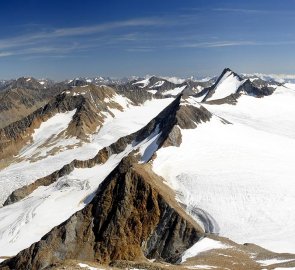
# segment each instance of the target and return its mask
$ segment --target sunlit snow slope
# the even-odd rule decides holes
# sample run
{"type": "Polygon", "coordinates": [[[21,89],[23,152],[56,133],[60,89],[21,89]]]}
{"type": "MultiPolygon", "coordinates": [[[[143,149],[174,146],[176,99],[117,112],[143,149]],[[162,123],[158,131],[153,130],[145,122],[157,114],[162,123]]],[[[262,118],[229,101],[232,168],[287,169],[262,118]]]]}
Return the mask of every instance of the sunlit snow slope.
{"type": "MultiPolygon", "coordinates": [[[[67,219],[73,214],[84,207],[92,198],[94,193],[99,185],[112,170],[116,167],[123,157],[127,155],[133,150],[144,147],[152,137],[157,134],[152,134],[151,138],[129,144],[121,153],[111,155],[105,163],[97,165],[91,168],[76,168],[68,175],[61,177],[55,182],[48,186],[42,186],[38,188],[27,197],[19,202],[0,208],[0,256],[11,256],[16,254],[20,251],[38,240],[51,229],[67,219]]],[[[13,176],[18,168],[17,173],[24,177],[23,179],[36,180],[38,174],[40,175],[45,172],[39,172],[38,165],[43,164],[44,168],[48,168],[46,165],[50,162],[54,163],[49,168],[51,170],[62,165],[66,164],[67,160],[92,158],[100,149],[113,143],[122,137],[137,131],[144,126],[161,111],[173,101],[173,99],[164,99],[148,101],[141,106],[133,106],[123,112],[118,112],[115,118],[109,119],[96,135],[92,135],[92,143],[86,144],[71,151],[65,151],[65,155],[71,153],[70,157],[61,160],[60,164],[55,164],[56,157],[52,159],[48,158],[44,159],[44,163],[37,163],[22,162],[16,165],[13,165],[2,171],[1,180],[9,184],[9,178],[4,173],[9,170],[13,176]],[[12,166],[15,170],[10,170],[12,166]]],[[[49,130],[51,119],[41,125],[39,129],[34,132],[34,139],[37,137],[41,139],[33,141],[32,145],[38,142],[45,136],[44,129],[44,124],[49,130]]],[[[70,117],[57,115],[53,116],[57,119],[64,118],[68,120],[63,123],[69,122],[70,117]]],[[[6,185],[12,190],[14,187],[6,185]]],[[[24,185],[24,181],[18,184],[24,185]]],[[[57,130],[59,125],[55,125],[57,130]]]]}
{"type": "Polygon", "coordinates": [[[244,81],[242,80],[235,74],[231,71],[229,70],[224,73],[222,77],[214,88],[213,91],[213,95],[207,99],[207,101],[214,100],[222,99],[228,96],[237,92],[238,88],[242,85],[244,81]]]}
{"type": "Polygon", "coordinates": [[[295,173],[294,161],[295,157],[295,131],[294,127],[295,111],[295,91],[284,87],[279,87],[274,94],[260,99],[243,95],[236,105],[205,105],[208,110],[232,123],[225,125],[217,117],[213,117],[210,122],[201,124],[195,129],[182,130],[182,144],[178,147],[171,147],[163,148],[157,151],[157,157],[153,163],[154,171],[164,177],[169,185],[176,191],[178,199],[188,206],[187,210],[193,215],[195,209],[200,208],[209,213],[217,223],[220,231],[214,231],[241,243],[252,242],[274,251],[283,252],[295,252],[295,210],[295,183],[294,179],[295,173]]]}
{"type": "MultiPolygon", "coordinates": [[[[0,184],[1,188],[0,199],[0,206],[12,191],[23,186],[33,182],[39,178],[48,175],[56,170],[60,169],[64,165],[75,159],[84,160],[91,158],[101,149],[118,140],[120,137],[125,136],[138,130],[148,123],[152,119],[174,99],[169,98],[165,99],[158,99],[147,101],[142,106],[131,106],[124,108],[123,112],[116,110],[112,110],[116,117],[108,117],[103,126],[97,133],[91,136],[89,143],[85,143],[81,146],[78,145],[79,141],[73,138],[59,140],[56,146],[63,146],[64,150],[53,155],[49,155],[44,159],[37,160],[36,162],[30,162],[25,159],[23,161],[13,164],[6,168],[0,171],[0,184]],[[74,147],[66,148],[67,145],[74,145],[74,147]]],[[[59,114],[54,116],[46,122],[42,124],[40,128],[36,130],[33,136],[35,140],[21,151],[20,156],[22,158],[33,155],[41,151],[40,146],[46,142],[51,137],[52,129],[56,134],[66,128],[73,113],[67,113],[63,115],[59,114]],[[51,124],[53,120],[64,119],[63,123],[51,124]]],[[[47,147],[43,150],[49,151],[51,149],[47,147]]]]}

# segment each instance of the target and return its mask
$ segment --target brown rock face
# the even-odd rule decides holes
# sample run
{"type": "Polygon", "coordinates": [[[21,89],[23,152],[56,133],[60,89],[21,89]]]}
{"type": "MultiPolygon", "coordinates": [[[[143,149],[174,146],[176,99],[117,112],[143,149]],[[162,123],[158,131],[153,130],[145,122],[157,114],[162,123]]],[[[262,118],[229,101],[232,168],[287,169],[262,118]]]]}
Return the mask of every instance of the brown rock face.
{"type": "Polygon", "coordinates": [[[52,98],[64,90],[68,89],[69,87],[62,83],[58,83],[48,86],[41,85],[41,84],[32,77],[29,81],[25,78],[19,78],[18,80],[12,81],[10,83],[0,90],[0,128],[3,128],[8,125],[23,118],[30,114],[34,111],[43,106],[52,98]]]}
{"type": "Polygon", "coordinates": [[[45,121],[57,113],[62,113],[76,109],[76,112],[72,120],[66,130],[64,136],[76,137],[82,140],[88,140],[88,135],[92,134],[103,124],[105,116],[102,112],[110,112],[109,108],[114,108],[122,110],[122,107],[114,101],[105,102],[105,99],[111,99],[116,93],[111,87],[99,87],[92,85],[87,87],[71,89],[71,91],[62,92],[44,106],[36,110],[24,118],[7,126],[0,130],[0,168],[2,163],[6,164],[5,160],[17,154],[22,147],[31,140],[32,133],[45,121]]]}
{"type": "Polygon", "coordinates": [[[15,154],[31,139],[31,135],[35,129],[39,127],[42,122],[45,121],[55,114],[59,112],[64,112],[73,110],[80,107],[83,102],[83,97],[78,96],[72,97],[68,97],[64,94],[61,94],[54,99],[49,103],[43,107],[37,110],[23,119],[13,123],[0,130],[0,150],[1,160],[11,156],[15,154]]]}
{"type": "Polygon", "coordinates": [[[174,200],[165,193],[159,177],[152,173],[148,166],[135,164],[136,158],[126,157],[101,185],[91,203],[82,210],[78,212],[65,222],[58,226],[29,248],[20,252],[17,256],[2,263],[0,269],[39,270],[63,261],[73,259],[95,261],[106,264],[118,260],[140,260],[146,258],[157,258],[169,262],[174,262],[178,259],[182,252],[195,243],[202,236],[202,230],[181,209],[174,200]]]}
{"type": "Polygon", "coordinates": [[[196,128],[198,123],[209,121],[212,116],[212,115],[207,109],[202,106],[200,106],[200,108],[195,107],[191,105],[182,105],[177,112],[177,122],[179,126],[183,129],[191,129],[196,128]]]}

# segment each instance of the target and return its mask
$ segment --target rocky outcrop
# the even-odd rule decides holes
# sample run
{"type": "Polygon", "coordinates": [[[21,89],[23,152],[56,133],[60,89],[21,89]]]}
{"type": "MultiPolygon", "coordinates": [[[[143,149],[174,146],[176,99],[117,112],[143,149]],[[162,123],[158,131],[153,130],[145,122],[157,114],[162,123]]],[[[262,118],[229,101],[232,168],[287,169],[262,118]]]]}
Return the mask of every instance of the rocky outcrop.
{"type": "MultiPolygon", "coordinates": [[[[144,103],[145,101],[150,100],[152,99],[154,95],[144,89],[136,89],[138,88],[132,89],[133,88],[129,89],[128,87],[121,86],[123,87],[116,87],[119,94],[121,94],[131,100],[135,105],[139,105],[144,103]]],[[[161,98],[160,96],[156,96],[156,97],[161,98]]]]}
{"type": "Polygon", "coordinates": [[[177,112],[177,122],[179,126],[183,129],[191,129],[196,128],[199,123],[209,121],[212,116],[212,114],[205,108],[203,106],[197,107],[190,105],[182,105],[177,112]]]}
{"type": "Polygon", "coordinates": [[[259,87],[258,87],[248,79],[238,88],[237,93],[245,93],[251,96],[257,97],[259,98],[265,96],[271,95],[274,92],[275,88],[269,87],[266,86],[268,85],[262,85],[259,87]]]}
{"type": "Polygon", "coordinates": [[[161,184],[162,180],[150,170],[149,165],[138,165],[135,158],[128,157],[123,159],[117,167],[105,180],[100,186],[93,200],[82,210],[75,214],[65,222],[56,227],[29,248],[22,251],[15,257],[4,262],[0,265],[0,269],[40,270],[65,260],[73,259],[95,261],[105,264],[118,260],[140,260],[146,258],[155,258],[170,262],[175,262],[185,250],[195,243],[202,235],[202,230],[177,204],[165,191],[167,187],[161,184]]]}

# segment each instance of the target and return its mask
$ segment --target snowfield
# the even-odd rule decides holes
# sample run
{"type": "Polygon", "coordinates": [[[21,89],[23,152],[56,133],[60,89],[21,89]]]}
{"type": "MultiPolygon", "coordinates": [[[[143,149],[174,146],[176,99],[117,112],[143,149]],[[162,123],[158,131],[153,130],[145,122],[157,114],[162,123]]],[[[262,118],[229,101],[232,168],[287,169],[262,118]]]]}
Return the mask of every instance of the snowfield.
{"type": "Polygon", "coordinates": [[[236,93],[236,92],[240,86],[244,83],[244,80],[241,81],[237,76],[230,71],[227,71],[216,86],[214,90],[215,90],[213,94],[210,98],[206,99],[209,101],[212,100],[216,100],[224,98],[232,94],[236,93]]]}
{"type": "Polygon", "coordinates": [[[162,93],[164,96],[169,95],[176,96],[182,92],[186,87],[187,86],[180,86],[182,87],[177,87],[173,89],[169,90],[166,91],[162,93]]]}
{"type": "MultiPolygon", "coordinates": [[[[173,101],[173,98],[167,98],[165,99],[156,99],[147,101],[141,106],[131,106],[122,112],[117,110],[111,110],[115,114],[114,118],[109,116],[102,127],[97,134],[92,135],[90,139],[90,143],[85,143],[79,147],[75,145],[79,142],[76,138],[65,139],[65,138],[58,140],[57,144],[51,146],[63,146],[63,150],[53,155],[49,155],[45,158],[39,160],[35,162],[30,162],[26,160],[13,164],[6,168],[0,171],[0,185],[1,189],[0,196],[0,207],[15,188],[16,189],[29,184],[40,178],[50,174],[55,171],[61,168],[75,159],[86,160],[95,156],[99,150],[115,142],[121,137],[125,136],[138,130],[144,126],[160,112],[173,101]],[[75,146],[71,149],[65,148],[69,145],[75,146]]],[[[40,152],[40,145],[44,144],[48,138],[46,135],[53,135],[47,128],[43,129],[43,124],[52,122],[51,117],[47,122],[43,123],[39,129],[35,131],[35,137],[40,139],[25,147],[20,153],[20,157],[28,157],[40,152]]],[[[56,130],[63,130],[67,127],[69,118],[73,113],[69,113],[64,116],[53,116],[54,119],[66,119],[62,125],[57,125],[56,130]]],[[[48,151],[52,148],[47,148],[44,150],[48,151]]]]}
{"type": "MultiPolygon", "coordinates": [[[[19,202],[0,208],[0,256],[12,256],[37,241],[54,227],[60,224],[91,201],[98,186],[106,177],[118,164],[124,156],[128,155],[132,151],[138,149],[143,156],[143,160],[147,159],[157,150],[157,146],[154,142],[159,135],[158,129],[153,134],[144,140],[139,142],[134,142],[130,145],[122,152],[109,158],[106,163],[90,168],[77,168],[68,175],[60,178],[54,183],[46,187],[42,186],[38,188],[27,197],[19,202]]],[[[78,152],[72,152],[71,161],[76,154],[76,158],[86,157],[90,158],[95,154],[104,146],[106,146],[123,136],[130,134],[138,130],[145,125],[161,111],[165,107],[171,103],[174,99],[163,99],[146,102],[143,107],[134,107],[127,111],[119,114],[102,128],[99,133],[93,136],[93,142],[92,146],[96,153],[92,153],[87,146],[75,149],[78,152]],[[152,112],[147,113],[150,109],[152,112]]],[[[24,169],[18,172],[32,177],[32,167],[34,163],[21,163],[24,169]]],[[[9,178],[1,171],[3,182],[9,183],[9,178]]],[[[42,161],[46,163],[53,161],[48,157],[42,161]]],[[[38,170],[38,162],[33,168],[38,170]]],[[[62,159],[62,164],[66,164],[66,160],[62,159]]],[[[43,132],[42,124],[39,133],[43,132]]],[[[44,164],[45,168],[49,164],[44,164]]]]}
{"type": "Polygon", "coordinates": [[[295,252],[295,206],[295,177],[295,131],[294,127],[295,111],[295,91],[283,87],[277,90],[273,95],[259,99],[247,96],[243,96],[236,105],[205,105],[208,109],[216,115],[227,119],[233,124],[223,124],[217,117],[213,117],[210,122],[201,124],[195,129],[182,130],[182,144],[178,147],[171,147],[163,148],[157,151],[157,157],[153,163],[153,170],[163,177],[176,192],[178,200],[187,205],[187,211],[198,219],[196,214],[198,209],[202,209],[213,217],[217,225],[211,226],[211,231],[230,238],[240,243],[252,242],[273,251],[282,252],[295,252]]]}
{"type": "Polygon", "coordinates": [[[185,251],[182,255],[181,262],[182,263],[186,262],[188,259],[196,256],[200,253],[208,251],[214,249],[225,249],[230,247],[218,241],[208,238],[203,238],[195,244],[190,248],[185,251]]]}
{"type": "MultiPolygon", "coordinates": [[[[68,145],[71,143],[73,143],[74,139],[66,140],[65,138],[62,142],[52,143],[58,140],[59,135],[66,130],[73,117],[76,112],[76,108],[75,110],[68,112],[62,113],[58,113],[46,121],[42,123],[38,129],[35,129],[32,135],[32,143],[25,147],[20,151],[19,157],[23,158],[30,157],[34,155],[38,154],[38,156],[46,156],[49,151],[55,147],[59,147],[63,145],[68,145]],[[45,143],[46,147],[42,147],[45,143]]],[[[78,140],[74,141],[78,142],[78,140]]]]}

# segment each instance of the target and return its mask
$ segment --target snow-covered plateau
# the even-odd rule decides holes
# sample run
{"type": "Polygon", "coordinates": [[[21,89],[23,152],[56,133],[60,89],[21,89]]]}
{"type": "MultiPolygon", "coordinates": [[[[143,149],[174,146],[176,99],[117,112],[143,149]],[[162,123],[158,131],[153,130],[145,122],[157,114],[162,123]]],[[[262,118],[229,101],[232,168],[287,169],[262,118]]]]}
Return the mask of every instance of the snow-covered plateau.
{"type": "Polygon", "coordinates": [[[162,148],[157,151],[157,157],[152,164],[155,172],[165,178],[167,184],[175,190],[179,201],[187,205],[187,211],[193,215],[196,210],[200,208],[210,214],[215,220],[218,226],[213,229],[213,233],[218,233],[240,243],[252,242],[274,251],[281,252],[295,252],[295,242],[290,239],[295,239],[295,213],[294,209],[295,201],[295,184],[294,180],[295,172],[294,162],[295,158],[295,131],[294,127],[295,111],[295,91],[285,87],[279,87],[273,95],[259,99],[249,96],[242,96],[236,105],[205,105],[207,109],[216,115],[227,120],[231,124],[224,124],[218,117],[213,117],[209,122],[201,124],[195,129],[182,129],[182,144],[178,147],[172,147],[162,148]]]}

